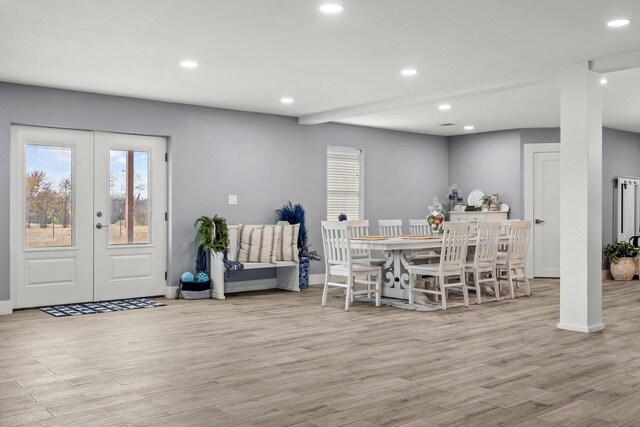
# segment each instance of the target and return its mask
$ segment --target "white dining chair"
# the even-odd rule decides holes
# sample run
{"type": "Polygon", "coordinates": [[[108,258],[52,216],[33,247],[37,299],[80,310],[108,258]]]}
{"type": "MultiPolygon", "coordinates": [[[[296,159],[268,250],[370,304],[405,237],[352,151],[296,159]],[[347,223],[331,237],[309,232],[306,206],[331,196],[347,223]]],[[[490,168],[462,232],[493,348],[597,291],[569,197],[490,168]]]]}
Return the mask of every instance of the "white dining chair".
{"type": "Polygon", "coordinates": [[[498,273],[498,281],[506,277],[510,290],[511,299],[515,298],[514,289],[514,281],[519,288],[521,282],[523,282],[526,288],[527,295],[531,295],[527,272],[527,259],[531,226],[531,220],[512,220],[510,224],[508,247],[506,251],[503,255],[497,257],[496,266],[498,273]]]}
{"type": "Polygon", "coordinates": [[[379,234],[385,236],[398,236],[402,235],[402,219],[392,219],[390,220],[378,220],[378,224],[379,234]]]}
{"type": "MultiPolygon", "coordinates": [[[[425,236],[430,234],[430,227],[426,218],[422,219],[409,219],[409,223],[410,235],[417,236],[425,236]]],[[[408,262],[436,262],[439,258],[439,253],[435,251],[432,250],[428,251],[412,251],[408,257],[408,262]]]]}
{"type": "Polygon", "coordinates": [[[499,287],[496,275],[496,262],[498,247],[500,240],[500,222],[481,221],[477,223],[477,233],[475,249],[473,256],[473,260],[465,262],[465,273],[469,276],[473,275],[473,285],[467,280],[467,288],[475,290],[477,303],[481,304],[482,283],[487,283],[493,286],[496,300],[499,300],[499,287]]]}
{"type": "MultiPolygon", "coordinates": [[[[383,258],[376,258],[372,257],[372,252],[368,249],[352,249],[352,261],[356,263],[360,263],[368,265],[383,265],[387,261],[383,258]]],[[[352,220],[348,222],[349,226],[350,236],[352,239],[361,237],[365,237],[369,236],[369,220],[352,220]]]]}
{"type": "Polygon", "coordinates": [[[350,235],[349,224],[345,221],[341,222],[333,221],[322,221],[321,226],[324,251],[325,269],[325,283],[322,298],[322,306],[326,306],[329,286],[345,288],[345,311],[348,311],[354,295],[369,294],[373,291],[368,288],[364,290],[355,291],[355,278],[364,278],[375,277],[375,305],[380,307],[381,296],[382,270],[381,266],[372,266],[352,263],[352,252],[350,244],[350,235]],[[333,277],[341,277],[345,279],[345,283],[334,281],[333,277]]]}
{"type": "Polygon", "coordinates": [[[453,287],[460,287],[462,291],[465,306],[469,306],[468,291],[465,281],[465,275],[464,266],[466,259],[469,237],[469,232],[470,222],[457,221],[455,222],[445,222],[440,259],[439,264],[408,265],[409,279],[409,303],[414,304],[414,292],[418,292],[426,294],[433,294],[441,297],[442,310],[446,310],[448,290],[453,287]],[[435,278],[435,283],[436,289],[432,290],[427,288],[421,289],[415,287],[417,276],[431,276],[435,278]],[[459,277],[459,281],[447,282],[447,279],[459,277]]]}
{"type": "Polygon", "coordinates": [[[409,225],[410,235],[427,235],[430,233],[430,229],[427,218],[423,219],[409,219],[409,225]]]}

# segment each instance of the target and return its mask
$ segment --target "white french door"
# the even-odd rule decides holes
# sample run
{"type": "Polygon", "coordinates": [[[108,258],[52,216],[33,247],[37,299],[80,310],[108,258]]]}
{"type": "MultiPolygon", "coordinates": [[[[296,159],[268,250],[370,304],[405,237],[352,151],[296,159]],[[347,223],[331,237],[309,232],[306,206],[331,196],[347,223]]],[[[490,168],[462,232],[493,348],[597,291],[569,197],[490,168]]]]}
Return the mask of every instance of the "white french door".
{"type": "Polygon", "coordinates": [[[11,294],[15,308],[147,296],[163,294],[166,268],[166,164],[165,160],[166,142],[164,138],[22,126],[11,126],[11,294]]]}

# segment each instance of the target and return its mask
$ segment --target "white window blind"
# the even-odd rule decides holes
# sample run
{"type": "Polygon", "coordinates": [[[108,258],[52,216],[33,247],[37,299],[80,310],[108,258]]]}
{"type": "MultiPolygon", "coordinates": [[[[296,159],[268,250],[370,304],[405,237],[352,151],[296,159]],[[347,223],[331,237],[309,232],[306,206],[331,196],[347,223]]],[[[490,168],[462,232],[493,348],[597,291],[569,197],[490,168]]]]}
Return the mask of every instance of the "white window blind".
{"type": "Polygon", "coordinates": [[[328,147],[327,152],[327,220],[337,220],[339,215],[344,212],[347,216],[349,220],[357,220],[361,219],[362,212],[361,187],[361,150],[352,148],[334,147],[328,147]]]}

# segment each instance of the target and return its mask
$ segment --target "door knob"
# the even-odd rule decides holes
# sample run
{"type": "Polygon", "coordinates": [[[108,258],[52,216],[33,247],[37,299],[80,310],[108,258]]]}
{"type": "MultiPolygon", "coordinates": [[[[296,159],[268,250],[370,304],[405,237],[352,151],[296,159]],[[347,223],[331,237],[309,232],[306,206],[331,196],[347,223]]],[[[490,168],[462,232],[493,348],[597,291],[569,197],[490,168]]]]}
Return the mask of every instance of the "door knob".
{"type": "Polygon", "coordinates": [[[541,224],[545,222],[544,220],[536,219],[535,218],[535,223],[537,224],[541,224]]]}
{"type": "Polygon", "coordinates": [[[100,224],[102,223],[97,223],[96,226],[97,229],[102,229],[103,227],[105,228],[109,226],[105,225],[100,224]]]}

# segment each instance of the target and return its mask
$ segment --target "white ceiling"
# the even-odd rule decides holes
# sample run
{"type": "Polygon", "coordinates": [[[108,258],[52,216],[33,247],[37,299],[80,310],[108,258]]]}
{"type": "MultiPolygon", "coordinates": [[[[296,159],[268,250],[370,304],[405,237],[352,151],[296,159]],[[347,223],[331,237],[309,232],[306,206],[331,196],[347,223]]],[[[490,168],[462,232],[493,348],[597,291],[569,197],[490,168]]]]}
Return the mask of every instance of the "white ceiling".
{"type": "MultiPolygon", "coordinates": [[[[636,52],[640,49],[640,1],[636,0],[438,0],[341,0],[345,12],[331,16],[318,12],[319,0],[109,0],[0,0],[0,81],[13,82],[300,117],[301,122],[331,121],[442,135],[460,134],[465,123],[475,125],[474,132],[525,127],[559,126],[559,70],[563,65],[636,52]],[[609,29],[605,23],[620,16],[634,20],[627,28],[609,29]],[[183,70],[178,63],[187,58],[198,61],[198,69],[183,70]],[[399,74],[403,67],[416,67],[420,73],[410,79],[399,74]],[[436,109],[439,102],[448,102],[454,107],[445,113],[436,109]],[[286,95],[296,99],[292,105],[283,105],[278,101],[286,95]],[[456,123],[450,127],[438,126],[446,122],[456,123]]],[[[612,73],[604,90],[604,125],[640,133],[640,70],[612,73]]]]}

